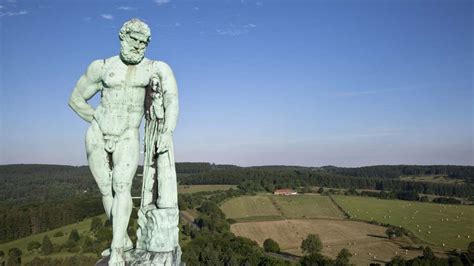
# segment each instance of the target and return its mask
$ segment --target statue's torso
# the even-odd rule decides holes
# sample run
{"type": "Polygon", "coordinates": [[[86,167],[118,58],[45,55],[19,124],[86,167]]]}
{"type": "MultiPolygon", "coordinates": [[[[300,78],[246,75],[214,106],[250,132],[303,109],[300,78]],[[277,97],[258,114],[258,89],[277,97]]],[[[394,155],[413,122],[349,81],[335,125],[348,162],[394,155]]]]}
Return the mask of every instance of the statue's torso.
{"type": "Polygon", "coordinates": [[[144,108],[145,88],[149,83],[152,72],[152,61],[145,59],[140,63],[136,65],[127,65],[122,62],[118,56],[107,59],[105,62],[102,74],[102,84],[101,101],[95,112],[94,117],[104,135],[121,136],[123,132],[129,129],[138,129],[140,125],[144,112],[144,108]]]}

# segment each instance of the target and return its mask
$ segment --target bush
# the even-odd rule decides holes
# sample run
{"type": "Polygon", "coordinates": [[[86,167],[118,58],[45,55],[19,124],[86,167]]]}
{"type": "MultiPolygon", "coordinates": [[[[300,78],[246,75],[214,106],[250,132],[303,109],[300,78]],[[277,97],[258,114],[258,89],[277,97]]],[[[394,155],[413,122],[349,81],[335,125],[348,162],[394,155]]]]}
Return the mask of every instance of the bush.
{"type": "Polygon", "coordinates": [[[322,243],[320,240],[319,236],[315,234],[309,234],[306,239],[303,240],[301,245],[301,249],[302,249],[304,253],[309,254],[315,254],[322,250],[322,243]]]}
{"type": "Polygon", "coordinates": [[[41,250],[43,255],[48,255],[52,253],[53,251],[53,245],[48,236],[46,235],[45,235],[42,241],[42,246],[41,250]]]}
{"type": "Polygon", "coordinates": [[[33,242],[29,242],[27,246],[27,250],[30,251],[37,249],[38,249],[42,246],[41,245],[38,241],[31,241],[33,242]]]}
{"type": "Polygon", "coordinates": [[[91,221],[90,231],[95,232],[97,232],[103,225],[102,220],[100,218],[96,217],[94,217],[91,221]]]}
{"type": "Polygon", "coordinates": [[[61,231],[57,231],[59,232],[54,233],[53,237],[60,237],[64,236],[64,233],[61,231]]]}
{"type": "Polygon", "coordinates": [[[265,240],[263,244],[264,250],[267,252],[271,252],[278,253],[280,252],[280,248],[278,243],[272,239],[270,238],[269,238],[265,240]]]}

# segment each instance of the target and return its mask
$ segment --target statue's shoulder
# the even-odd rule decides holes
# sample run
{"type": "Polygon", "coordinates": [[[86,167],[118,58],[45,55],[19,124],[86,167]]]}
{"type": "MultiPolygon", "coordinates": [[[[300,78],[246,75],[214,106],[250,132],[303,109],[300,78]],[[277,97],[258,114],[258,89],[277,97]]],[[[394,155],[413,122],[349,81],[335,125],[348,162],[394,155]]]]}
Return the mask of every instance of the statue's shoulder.
{"type": "Polygon", "coordinates": [[[166,75],[173,74],[171,67],[165,62],[163,61],[157,61],[159,60],[154,61],[150,60],[154,70],[159,74],[162,75],[166,75]]]}

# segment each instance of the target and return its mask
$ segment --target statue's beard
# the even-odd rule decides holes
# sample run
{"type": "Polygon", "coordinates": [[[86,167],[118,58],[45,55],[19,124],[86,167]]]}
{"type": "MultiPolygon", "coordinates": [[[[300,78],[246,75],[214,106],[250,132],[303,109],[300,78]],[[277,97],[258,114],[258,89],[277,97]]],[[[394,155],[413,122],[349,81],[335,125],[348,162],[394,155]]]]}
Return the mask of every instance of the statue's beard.
{"type": "Polygon", "coordinates": [[[144,49],[140,50],[136,50],[132,47],[123,42],[121,46],[121,57],[124,62],[128,64],[136,64],[140,63],[143,59],[144,58],[145,50],[144,49]]]}

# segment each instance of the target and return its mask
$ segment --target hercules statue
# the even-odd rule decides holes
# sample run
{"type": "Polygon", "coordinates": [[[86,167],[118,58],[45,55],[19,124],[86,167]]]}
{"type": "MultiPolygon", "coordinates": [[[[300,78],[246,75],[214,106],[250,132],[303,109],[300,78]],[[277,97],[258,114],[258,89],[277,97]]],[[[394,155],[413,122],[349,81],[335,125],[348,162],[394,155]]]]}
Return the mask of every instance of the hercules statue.
{"type": "MultiPolygon", "coordinates": [[[[103,205],[108,218],[112,221],[113,237],[110,250],[104,252],[110,254],[109,265],[125,265],[124,252],[134,247],[127,233],[127,229],[132,209],[131,186],[139,161],[140,148],[139,129],[143,116],[147,114],[147,121],[154,121],[156,125],[152,130],[148,124],[145,134],[157,136],[146,144],[148,152],[144,158],[150,162],[143,167],[153,169],[147,176],[154,175],[157,181],[156,196],[151,196],[150,180],[143,180],[148,182],[142,194],[141,214],[143,218],[150,207],[166,210],[174,226],[174,219],[177,219],[177,192],[172,137],[177,122],[178,110],[177,84],[172,71],[165,62],[148,60],[144,55],[151,36],[149,26],[137,19],[132,19],[124,24],[119,33],[121,47],[119,56],[93,61],[79,80],[70,97],[69,105],[80,117],[90,124],[86,134],[86,147],[88,163],[101,192],[103,205]],[[101,95],[100,105],[95,109],[86,102],[99,91],[101,95]],[[147,96],[150,103],[147,107],[147,96]]],[[[151,239],[140,239],[140,228],[138,246],[144,249],[160,252],[170,251],[150,248],[145,243],[150,243],[151,239]]],[[[142,218],[141,227],[149,226],[142,218]]],[[[157,238],[149,233],[146,237],[157,238]]],[[[171,233],[178,232],[177,226],[171,233]]]]}

